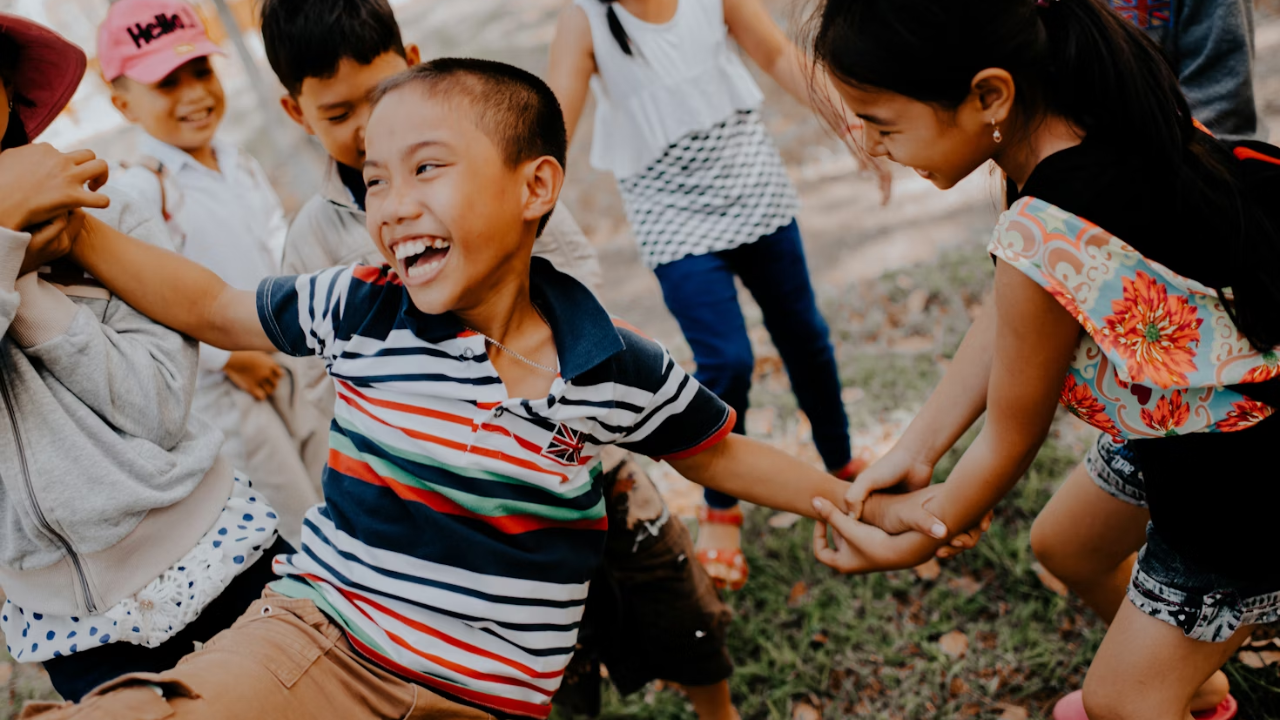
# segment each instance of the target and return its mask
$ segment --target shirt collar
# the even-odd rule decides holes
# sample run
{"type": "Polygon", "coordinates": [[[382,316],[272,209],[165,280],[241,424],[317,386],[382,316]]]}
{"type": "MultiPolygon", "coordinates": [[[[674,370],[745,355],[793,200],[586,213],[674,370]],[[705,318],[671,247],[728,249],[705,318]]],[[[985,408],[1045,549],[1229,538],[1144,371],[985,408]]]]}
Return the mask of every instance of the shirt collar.
{"type": "MultiPolygon", "coordinates": [[[[187,166],[213,172],[199,163],[186,151],[157,139],[143,131],[138,147],[140,154],[155,158],[174,175],[187,166]]],[[[233,168],[239,153],[235,145],[223,139],[218,135],[211,142],[223,175],[227,175],[233,168]]]]}
{"type": "MultiPolygon", "coordinates": [[[[626,348],[610,317],[590,290],[570,276],[560,272],[548,261],[534,256],[531,265],[531,296],[536,307],[541,311],[552,331],[559,359],[561,377],[568,382],[594,368],[626,348]]],[[[417,335],[428,342],[439,343],[456,337],[466,329],[454,315],[426,315],[416,311],[407,292],[403,296],[402,312],[417,335]]]]}
{"type": "Polygon", "coordinates": [[[321,185],[320,194],[326,200],[347,210],[363,214],[363,210],[357,205],[351,192],[342,180],[336,160],[329,158],[324,178],[321,185]]]}
{"type": "Polygon", "coordinates": [[[533,302],[542,312],[552,330],[560,363],[561,376],[567,383],[624,350],[625,346],[611,318],[592,292],[574,278],[555,269],[549,261],[540,257],[533,257],[531,265],[531,291],[533,302]]]}

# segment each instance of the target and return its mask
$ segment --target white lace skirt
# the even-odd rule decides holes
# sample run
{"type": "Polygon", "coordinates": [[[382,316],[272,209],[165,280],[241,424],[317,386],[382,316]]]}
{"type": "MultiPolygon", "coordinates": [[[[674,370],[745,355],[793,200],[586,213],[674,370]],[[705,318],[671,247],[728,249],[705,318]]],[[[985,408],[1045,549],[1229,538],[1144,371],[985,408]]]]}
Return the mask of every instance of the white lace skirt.
{"type": "Polygon", "coordinates": [[[161,645],[190,623],[242,572],[256,562],[275,541],[278,517],[262,496],[252,490],[250,481],[237,474],[231,495],[214,525],[185,556],[139,592],[121,601],[104,613],[86,617],[54,616],[22,608],[7,599],[0,614],[0,626],[3,630],[10,655],[20,662],[40,662],[115,642],[127,642],[152,648],[161,645]]]}

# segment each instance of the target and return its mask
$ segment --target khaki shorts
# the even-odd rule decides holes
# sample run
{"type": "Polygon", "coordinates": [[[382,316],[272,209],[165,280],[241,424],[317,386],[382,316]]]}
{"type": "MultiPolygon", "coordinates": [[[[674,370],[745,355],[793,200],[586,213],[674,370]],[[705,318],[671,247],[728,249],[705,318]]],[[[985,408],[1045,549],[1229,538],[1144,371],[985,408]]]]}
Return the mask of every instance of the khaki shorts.
{"type": "Polygon", "coordinates": [[[97,688],[80,703],[29,703],[19,718],[54,720],[65,718],[92,718],[96,720],[254,720],[311,720],[315,718],[379,718],[415,720],[481,720],[493,717],[485,712],[458,704],[380,669],[357,655],[342,633],[310,600],[287,598],[268,590],[232,627],[213,637],[202,649],[183,659],[174,669],[159,674],[145,673],[125,675],[97,688]]]}

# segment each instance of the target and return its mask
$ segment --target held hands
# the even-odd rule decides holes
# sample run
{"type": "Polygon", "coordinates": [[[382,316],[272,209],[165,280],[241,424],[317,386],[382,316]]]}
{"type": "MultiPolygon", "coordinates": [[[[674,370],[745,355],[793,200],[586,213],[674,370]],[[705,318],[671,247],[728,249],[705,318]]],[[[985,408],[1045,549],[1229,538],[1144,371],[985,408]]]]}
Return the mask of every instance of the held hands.
{"type": "Polygon", "coordinates": [[[18,277],[25,275],[53,262],[68,254],[73,247],[73,242],[83,228],[85,217],[81,211],[74,211],[53,218],[38,225],[26,229],[32,236],[25,253],[18,277]]]}
{"type": "Polygon", "coordinates": [[[107,208],[110,198],[97,192],[107,181],[109,169],[106,162],[97,158],[92,151],[84,150],[63,154],[45,143],[18,147],[0,153],[0,227],[21,231],[50,222],[78,208],[107,208]]]}
{"type": "Polygon", "coordinates": [[[927,527],[937,522],[926,506],[941,490],[941,486],[935,485],[910,493],[897,495],[884,493],[876,493],[865,503],[862,516],[846,515],[829,502],[820,498],[814,499],[814,508],[823,520],[816,523],[813,541],[814,553],[818,560],[842,573],[866,573],[915,567],[935,555],[947,558],[974,547],[991,525],[993,514],[989,512],[978,526],[947,541],[943,538],[931,537],[917,529],[922,525],[927,527]],[[828,524],[834,532],[834,545],[828,542],[828,524]]]}
{"type": "Polygon", "coordinates": [[[942,485],[930,485],[934,464],[895,448],[859,475],[846,492],[847,516],[823,499],[815,499],[814,508],[824,520],[815,526],[814,553],[820,561],[842,572],[857,573],[914,567],[934,555],[947,558],[974,547],[990,526],[993,516],[989,512],[978,526],[947,541],[949,530],[928,507],[941,491],[942,485]],[[828,524],[834,532],[834,547],[828,543],[828,524]]]}
{"type": "Polygon", "coordinates": [[[223,371],[238,388],[248,393],[257,401],[266,400],[275,390],[284,371],[268,353],[257,351],[237,351],[231,353],[223,371]]]}

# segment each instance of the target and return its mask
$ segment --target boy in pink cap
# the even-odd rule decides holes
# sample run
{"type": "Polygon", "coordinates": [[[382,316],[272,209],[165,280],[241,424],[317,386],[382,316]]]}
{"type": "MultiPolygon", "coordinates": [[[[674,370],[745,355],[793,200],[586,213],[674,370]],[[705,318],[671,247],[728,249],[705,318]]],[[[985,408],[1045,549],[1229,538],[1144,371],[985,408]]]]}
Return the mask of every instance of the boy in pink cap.
{"type": "Polygon", "coordinates": [[[86,150],[63,154],[45,144],[30,144],[64,108],[85,74],[85,53],[50,30],[21,17],[0,13],[0,236],[0,468],[0,582],[5,594],[0,620],[9,653],[21,663],[43,663],[56,689],[67,699],[79,698],[96,686],[129,672],[162,672],[239,617],[272,578],[271,558],[290,549],[275,535],[276,514],[218,454],[222,439],[211,425],[190,412],[197,369],[197,343],[146,318],[63,257],[68,250],[70,213],[84,207],[94,218],[146,242],[168,247],[169,236],[159,217],[107,179],[108,165],[86,150]]]}
{"type": "MultiPolygon", "coordinates": [[[[135,159],[112,179],[143,199],[166,218],[175,247],[188,258],[212,270],[232,286],[250,290],[263,278],[278,273],[287,229],[283,208],[260,165],[249,155],[216,133],[225,111],[225,93],[209,57],[221,51],[209,38],[193,7],[179,0],[122,0],[113,4],[98,34],[98,52],[104,77],[112,86],[113,103],[125,117],[143,130],[135,159]]],[[[319,479],[307,472],[290,426],[304,436],[310,428],[308,406],[288,404],[293,375],[282,367],[282,359],[262,352],[229,352],[202,345],[194,410],[211,421],[226,436],[222,454],[235,467],[248,473],[281,514],[280,534],[296,543],[305,511],[319,501],[319,479]]]]}

